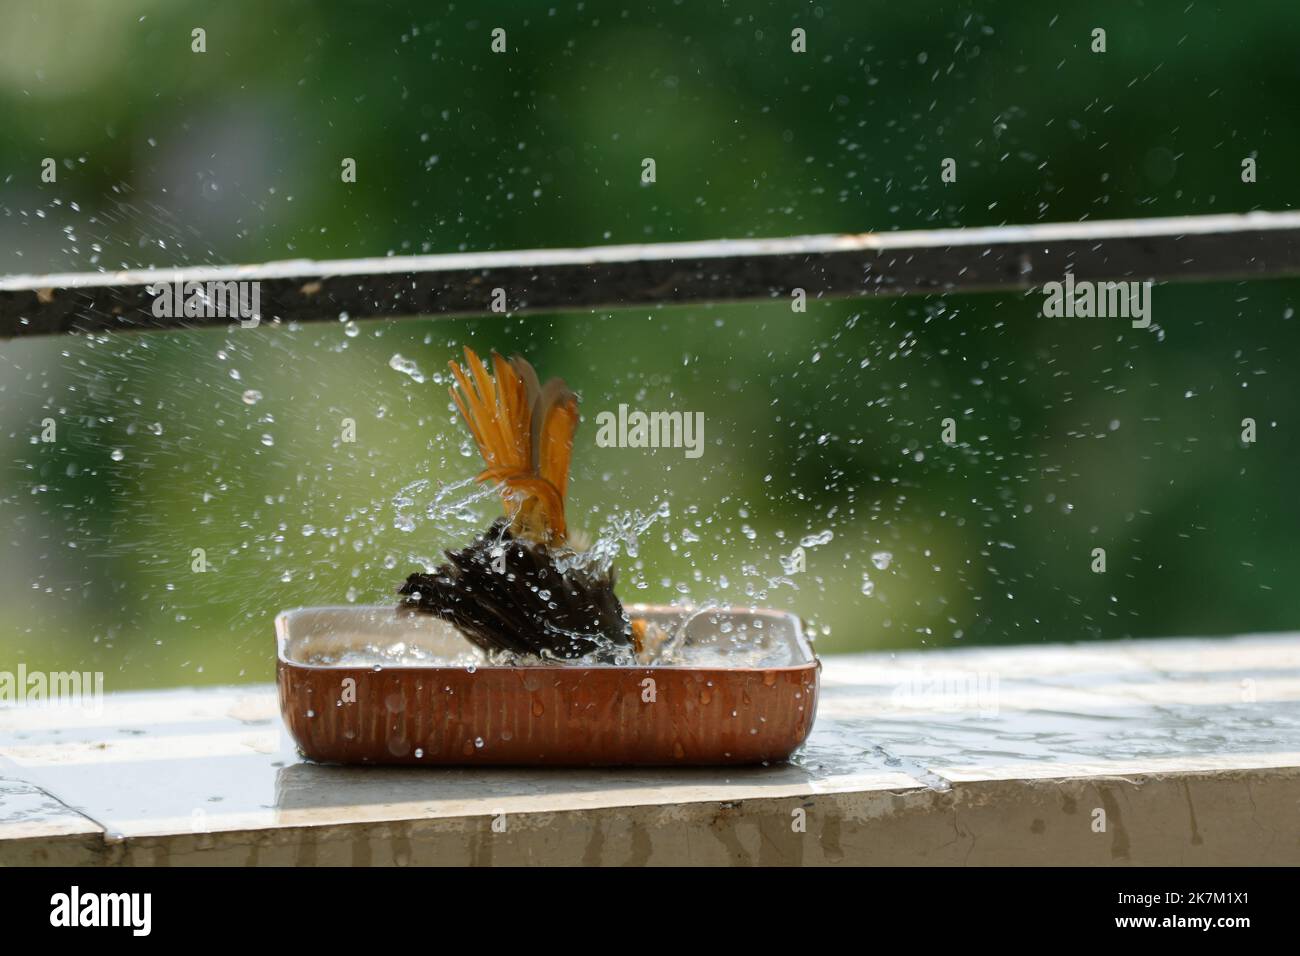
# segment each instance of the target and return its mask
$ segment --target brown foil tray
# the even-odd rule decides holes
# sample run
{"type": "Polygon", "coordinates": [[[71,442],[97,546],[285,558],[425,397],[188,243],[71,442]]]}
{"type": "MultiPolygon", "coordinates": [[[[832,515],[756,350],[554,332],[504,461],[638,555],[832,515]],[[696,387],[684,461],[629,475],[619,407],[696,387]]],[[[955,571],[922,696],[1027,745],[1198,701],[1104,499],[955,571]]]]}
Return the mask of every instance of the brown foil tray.
{"type": "Polygon", "coordinates": [[[483,654],[452,627],[428,615],[399,614],[392,607],[298,608],[276,616],[279,692],[282,717],[302,752],[312,760],[335,763],[466,765],[649,765],[742,764],[785,760],[808,736],[814,719],[821,669],[795,615],[783,612],[717,608],[699,612],[667,607],[628,606],[628,613],[670,626],[688,618],[684,640],[699,663],[654,666],[568,665],[504,666],[488,664],[483,654]],[[393,664],[357,656],[366,647],[406,646],[405,659],[393,664]],[[729,638],[743,633],[743,648],[729,638]]]}

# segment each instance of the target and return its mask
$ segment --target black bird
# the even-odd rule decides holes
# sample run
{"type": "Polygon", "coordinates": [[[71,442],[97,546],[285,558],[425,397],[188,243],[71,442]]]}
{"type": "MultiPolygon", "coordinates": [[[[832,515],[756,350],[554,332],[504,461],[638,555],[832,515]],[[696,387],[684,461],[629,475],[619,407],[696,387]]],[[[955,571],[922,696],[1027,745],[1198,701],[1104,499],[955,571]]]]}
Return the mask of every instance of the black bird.
{"type": "Polygon", "coordinates": [[[564,508],[574,436],[579,419],[576,396],[559,377],[541,385],[533,367],[519,355],[507,360],[493,352],[494,380],[472,349],[465,348],[467,368],[449,362],[456,384],[449,389],[487,465],[477,479],[498,482],[507,514],[463,550],[445,552],[448,562],[431,573],[412,573],[400,589],[403,608],[433,614],[454,624],[466,637],[485,650],[568,660],[584,658],[602,662],[631,662],[644,646],[647,627],[644,621],[631,622],[614,592],[614,569],[570,548],[564,508]]]}

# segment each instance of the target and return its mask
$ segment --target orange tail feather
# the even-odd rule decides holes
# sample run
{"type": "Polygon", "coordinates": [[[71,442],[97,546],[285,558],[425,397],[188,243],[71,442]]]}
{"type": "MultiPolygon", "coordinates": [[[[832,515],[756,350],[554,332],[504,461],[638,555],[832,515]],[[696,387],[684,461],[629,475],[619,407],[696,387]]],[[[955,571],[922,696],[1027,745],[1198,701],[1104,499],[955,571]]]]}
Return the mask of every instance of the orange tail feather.
{"type": "Polygon", "coordinates": [[[508,361],[495,353],[491,356],[495,382],[473,349],[465,348],[467,369],[449,362],[455,383],[449,390],[487,466],[477,479],[498,481],[507,510],[514,506],[511,529],[514,534],[562,546],[568,536],[564,510],[574,437],[579,419],[576,395],[557,377],[540,386],[534,369],[518,355],[508,361]]]}

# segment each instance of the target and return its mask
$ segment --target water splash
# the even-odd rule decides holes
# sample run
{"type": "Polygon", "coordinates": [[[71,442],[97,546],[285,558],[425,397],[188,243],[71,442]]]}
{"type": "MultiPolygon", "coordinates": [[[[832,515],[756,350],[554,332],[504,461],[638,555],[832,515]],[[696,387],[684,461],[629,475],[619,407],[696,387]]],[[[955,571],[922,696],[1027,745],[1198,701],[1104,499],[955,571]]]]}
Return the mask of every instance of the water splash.
{"type": "Polygon", "coordinates": [[[388,360],[389,367],[407,376],[417,383],[424,383],[426,380],[424,375],[413,360],[404,358],[400,353],[396,353],[388,360]]]}
{"type": "Polygon", "coordinates": [[[436,482],[430,479],[419,479],[404,486],[392,497],[391,504],[394,512],[393,526],[399,530],[410,533],[416,531],[421,524],[431,524],[440,532],[447,531],[457,525],[476,527],[484,521],[476,505],[496,495],[495,489],[489,485],[479,485],[473,477],[450,483],[436,482]],[[432,496],[427,495],[432,486],[432,496]]]}
{"type": "Polygon", "coordinates": [[[639,556],[639,540],[658,520],[668,518],[671,513],[670,504],[666,500],[660,502],[651,512],[645,513],[638,509],[616,514],[608,518],[592,547],[585,551],[575,551],[561,556],[556,565],[562,571],[577,567],[597,573],[607,574],[621,552],[632,558],[639,556]]]}

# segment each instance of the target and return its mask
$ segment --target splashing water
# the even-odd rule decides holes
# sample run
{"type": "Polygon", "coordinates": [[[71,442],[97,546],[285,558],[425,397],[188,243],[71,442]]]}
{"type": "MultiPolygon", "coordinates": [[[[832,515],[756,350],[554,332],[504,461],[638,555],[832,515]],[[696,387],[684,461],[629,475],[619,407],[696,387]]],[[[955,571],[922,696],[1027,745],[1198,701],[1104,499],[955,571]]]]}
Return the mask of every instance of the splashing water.
{"type": "Polygon", "coordinates": [[[417,383],[424,383],[426,380],[424,375],[413,360],[407,359],[396,352],[389,360],[389,367],[407,376],[417,383]]]}
{"type": "Polygon", "coordinates": [[[639,540],[658,520],[668,518],[671,513],[669,502],[663,500],[650,513],[644,513],[639,509],[614,515],[607,519],[595,543],[585,551],[576,551],[557,560],[557,566],[562,572],[572,568],[581,568],[599,573],[608,573],[621,552],[632,558],[639,556],[639,540]]]}
{"type": "MultiPolygon", "coordinates": [[[[408,533],[414,532],[421,523],[431,524],[439,531],[446,531],[454,524],[471,527],[476,527],[483,522],[483,516],[474,506],[497,495],[495,489],[488,484],[479,484],[473,477],[450,483],[437,482],[432,495],[427,501],[421,501],[435,482],[430,479],[419,479],[403,486],[391,501],[394,513],[393,527],[408,533]]],[[[426,562],[426,572],[433,569],[426,562]]]]}

